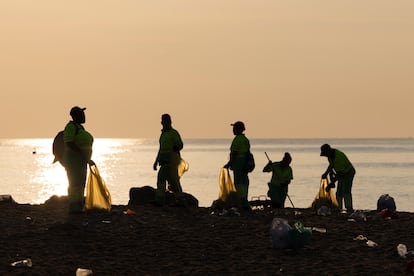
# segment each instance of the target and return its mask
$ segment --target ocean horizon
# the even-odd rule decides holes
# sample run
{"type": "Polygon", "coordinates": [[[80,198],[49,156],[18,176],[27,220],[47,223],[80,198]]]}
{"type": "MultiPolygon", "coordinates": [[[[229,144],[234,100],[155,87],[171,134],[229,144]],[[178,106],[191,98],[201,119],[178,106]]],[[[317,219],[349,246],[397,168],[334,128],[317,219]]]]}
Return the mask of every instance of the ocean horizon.
{"type": "MultiPolygon", "coordinates": [[[[285,152],[290,152],[292,156],[292,166],[294,178],[289,188],[289,195],[295,208],[308,208],[319,190],[320,179],[328,164],[327,159],[319,156],[321,144],[327,143],[345,153],[353,164],[357,171],[353,186],[354,209],[375,210],[378,198],[383,194],[388,194],[395,199],[398,211],[414,211],[413,201],[414,159],[414,138],[276,138],[272,139],[254,138],[249,141],[256,161],[256,169],[249,175],[250,181],[249,198],[266,195],[271,174],[261,172],[267,161],[265,151],[274,162],[280,160],[285,152]]],[[[67,195],[67,181],[65,169],[58,163],[53,164],[52,145],[53,138],[38,138],[36,139],[0,139],[0,194],[10,194],[18,203],[41,204],[53,195],[67,195]]],[[[158,148],[158,139],[95,138],[92,157],[108,187],[114,205],[124,205],[129,202],[129,188],[147,186],[156,187],[157,172],[152,167],[158,148]]],[[[184,148],[181,153],[183,158],[189,163],[189,171],[185,173],[181,180],[184,191],[193,195],[198,199],[200,207],[209,207],[214,200],[218,198],[218,180],[220,169],[228,160],[230,146],[232,138],[220,138],[218,139],[184,139],[184,148]]],[[[287,200],[286,207],[293,207],[291,203],[287,200]]]]}

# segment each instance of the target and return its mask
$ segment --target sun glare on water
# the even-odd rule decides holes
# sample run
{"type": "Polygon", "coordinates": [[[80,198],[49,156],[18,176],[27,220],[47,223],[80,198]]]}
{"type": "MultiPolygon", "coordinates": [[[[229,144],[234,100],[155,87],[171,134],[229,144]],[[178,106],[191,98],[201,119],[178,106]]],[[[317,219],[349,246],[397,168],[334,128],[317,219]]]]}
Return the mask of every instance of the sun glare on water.
{"type": "MultiPolygon", "coordinates": [[[[27,139],[25,140],[19,140],[18,144],[27,150],[27,151],[32,153],[33,158],[28,158],[23,162],[31,162],[21,165],[25,168],[32,168],[28,182],[24,192],[28,200],[24,199],[22,200],[37,204],[45,203],[44,202],[54,195],[60,196],[67,195],[68,183],[66,172],[64,168],[59,162],[53,163],[52,144],[52,139],[27,139]]],[[[108,156],[112,156],[119,151],[120,142],[113,139],[96,139],[93,146],[93,152],[92,159],[98,165],[106,163],[108,156]]],[[[108,177],[104,165],[100,173],[103,178],[108,177]]]]}

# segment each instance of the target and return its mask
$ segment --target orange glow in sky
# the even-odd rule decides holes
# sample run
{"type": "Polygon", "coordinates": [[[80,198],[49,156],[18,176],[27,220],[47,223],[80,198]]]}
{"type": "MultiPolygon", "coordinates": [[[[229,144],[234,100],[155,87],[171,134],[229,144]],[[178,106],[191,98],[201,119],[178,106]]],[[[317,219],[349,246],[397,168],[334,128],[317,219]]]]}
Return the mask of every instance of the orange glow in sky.
{"type": "Polygon", "coordinates": [[[0,2],[0,126],[0,138],[50,138],[69,121],[69,110],[74,105],[86,106],[87,121],[85,127],[97,138],[159,138],[161,113],[170,113],[175,126],[184,138],[219,138],[232,137],[230,123],[240,119],[246,123],[246,134],[251,138],[323,137],[413,137],[414,99],[414,1],[403,0],[396,2],[383,0],[337,1],[300,0],[296,1],[262,0],[255,1],[239,0],[218,1],[184,0],[158,1],[105,1],[5,0],[0,2]]]}

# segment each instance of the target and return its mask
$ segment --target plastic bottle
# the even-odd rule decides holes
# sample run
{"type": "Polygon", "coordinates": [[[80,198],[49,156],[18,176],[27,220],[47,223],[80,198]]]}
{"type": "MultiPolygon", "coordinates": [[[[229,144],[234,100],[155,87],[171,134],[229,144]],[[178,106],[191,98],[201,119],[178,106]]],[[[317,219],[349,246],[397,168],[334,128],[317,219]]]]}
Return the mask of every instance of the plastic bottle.
{"type": "Polygon", "coordinates": [[[397,249],[398,253],[401,257],[405,258],[407,253],[407,248],[405,244],[398,244],[397,249]]]}
{"type": "Polygon", "coordinates": [[[29,258],[27,259],[26,259],[18,261],[11,263],[11,266],[16,267],[32,267],[32,262],[30,258],[29,258]]]}
{"type": "Polygon", "coordinates": [[[93,275],[93,271],[89,269],[79,268],[77,268],[76,272],[76,276],[89,276],[93,275]]]}
{"type": "Polygon", "coordinates": [[[326,228],[316,227],[312,227],[312,230],[320,233],[326,233],[327,232],[326,228]]]}

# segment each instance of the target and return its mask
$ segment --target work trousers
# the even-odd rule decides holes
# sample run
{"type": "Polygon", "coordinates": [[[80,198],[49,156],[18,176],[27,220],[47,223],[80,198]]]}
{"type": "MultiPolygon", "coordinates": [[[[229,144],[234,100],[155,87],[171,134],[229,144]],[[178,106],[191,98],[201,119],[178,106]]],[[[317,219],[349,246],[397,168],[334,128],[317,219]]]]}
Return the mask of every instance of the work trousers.
{"type": "Polygon", "coordinates": [[[338,176],[338,181],[336,193],[336,197],[338,204],[339,209],[342,210],[343,205],[343,201],[348,212],[353,211],[352,192],[352,187],[353,181],[355,174],[356,173],[354,168],[352,168],[348,173],[344,175],[338,176]]]}
{"type": "Polygon", "coordinates": [[[83,211],[84,205],[84,193],[86,181],[87,173],[87,163],[84,159],[82,155],[74,152],[71,152],[67,154],[66,153],[64,161],[68,179],[68,195],[69,209],[69,213],[79,213],[83,211]]]}
{"type": "Polygon", "coordinates": [[[232,166],[234,178],[234,183],[236,190],[237,193],[240,199],[242,207],[245,209],[251,209],[248,200],[249,179],[247,170],[246,169],[246,158],[245,156],[241,156],[234,159],[232,163],[232,166]]]}
{"type": "Polygon", "coordinates": [[[285,207],[285,203],[288,192],[288,185],[283,185],[283,186],[278,183],[268,183],[269,188],[268,195],[271,199],[271,202],[273,206],[279,208],[283,208],[285,207]]]}
{"type": "Polygon", "coordinates": [[[158,173],[157,180],[157,184],[156,199],[157,203],[163,205],[165,202],[165,193],[167,189],[167,182],[168,184],[168,189],[175,194],[180,200],[182,196],[182,188],[180,182],[180,178],[178,174],[178,166],[181,160],[180,155],[176,153],[171,153],[166,157],[162,158],[160,162],[160,167],[158,173]]]}

